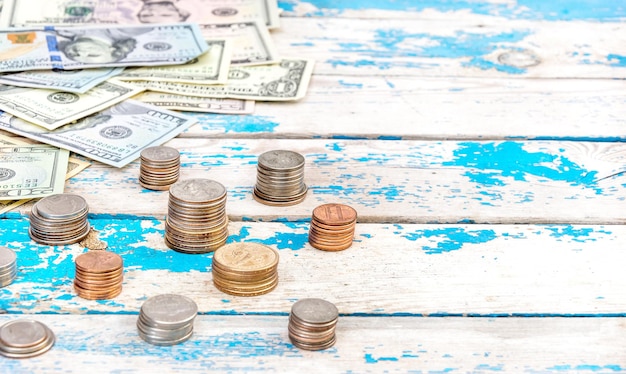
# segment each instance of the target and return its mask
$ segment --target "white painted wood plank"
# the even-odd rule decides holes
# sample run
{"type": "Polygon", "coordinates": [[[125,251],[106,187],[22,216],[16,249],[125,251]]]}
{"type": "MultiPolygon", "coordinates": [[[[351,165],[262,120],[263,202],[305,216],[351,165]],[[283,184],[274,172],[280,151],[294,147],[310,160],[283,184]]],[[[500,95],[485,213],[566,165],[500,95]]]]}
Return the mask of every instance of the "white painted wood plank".
{"type": "MultiPolygon", "coordinates": [[[[75,316],[71,315],[36,315],[31,317],[48,325],[57,335],[57,344],[44,355],[24,360],[12,360],[0,357],[3,372],[12,373],[37,372],[63,372],[67,373],[106,372],[237,372],[266,371],[286,373],[310,372],[314,366],[316,372],[447,372],[452,371],[480,373],[493,371],[558,373],[569,372],[618,372],[626,369],[626,356],[622,349],[626,341],[626,328],[622,318],[555,318],[535,319],[501,318],[497,319],[439,318],[368,318],[340,317],[336,332],[338,342],[329,350],[312,352],[298,349],[289,342],[286,316],[198,316],[194,324],[194,334],[190,340],[177,346],[165,347],[152,346],[140,340],[135,327],[136,315],[75,316]]],[[[0,316],[1,323],[17,316],[0,316]]]]}
{"type": "Polygon", "coordinates": [[[334,76],[316,75],[312,80],[306,97],[297,103],[275,103],[257,102],[254,115],[241,116],[204,114],[195,116],[200,122],[183,133],[180,137],[241,138],[259,137],[274,138],[334,138],[405,139],[529,139],[544,138],[589,140],[593,139],[610,140],[624,139],[624,128],[626,124],[626,80],[564,79],[496,79],[359,76],[334,76]]]}
{"type": "Polygon", "coordinates": [[[315,75],[364,75],[446,77],[512,77],[571,78],[626,78],[626,24],[619,22],[597,22],[579,21],[557,22],[515,20],[487,21],[469,18],[461,20],[426,20],[381,19],[374,21],[365,19],[311,18],[283,18],[281,28],[272,33],[280,53],[285,56],[307,57],[316,60],[315,75]]]}
{"type": "MultiPolygon", "coordinates": [[[[228,190],[227,214],[234,220],[296,220],[309,219],[313,208],[324,203],[338,202],[354,206],[363,222],[455,223],[459,222],[498,223],[624,223],[623,209],[619,203],[626,198],[626,191],[623,187],[626,143],[558,142],[430,142],[426,141],[310,140],[269,139],[253,140],[238,140],[174,139],[166,144],[182,151],[181,179],[208,178],[222,183],[228,190]],[[259,154],[273,149],[287,149],[301,153],[306,159],[304,180],[310,189],[303,203],[288,207],[271,207],[253,200],[252,191],[256,182],[256,165],[259,154]]],[[[138,185],[139,162],[135,161],[127,167],[119,169],[97,163],[68,181],[65,191],[85,196],[93,214],[121,214],[164,218],[167,211],[168,193],[145,190],[138,185]]],[[[29,212],[30,204],[17,208],[23,215],[29,212]]]]}
{"type": "Polygon", "coordinates": [[[280,254],[278,287],[269,294],[256,297],[235,297],[221,292],[213,286],[211,268],[212,254],[194,255],[179,253],[165,247],[163,222],[158,220],[91,218],[91,222],[112,250],[124,258],[125,276],[122,294],[112,300],[92,301],[77,297],[72,287],[75,257],[86,250],[81,246],[50,247],[35,244],[27,237],[28,222],[24,219],[5,220],[0,230],[3,240],[18,253],[19,275],[14,283],[0,290],[0,310],[10,313],[136,313],[146,298],[163,293],[179,293],[195,299],[202,313],[227,314],[287,313],[294,300],[306,297],[321,297],[335,303],[343,314],[390,315],[466,315],[497,316],[624,315],[626,279],[623,274],[623,265],[626,259],[622,238],[626,235],[626,226],[518,225],[467,225],[357,224],[354,243],[351,248],[340,252],[326,252],[315,249],[308,244],[308,223],[231,222],[229,226],[229,242],[259,242],[277,249],[280,254]]]}

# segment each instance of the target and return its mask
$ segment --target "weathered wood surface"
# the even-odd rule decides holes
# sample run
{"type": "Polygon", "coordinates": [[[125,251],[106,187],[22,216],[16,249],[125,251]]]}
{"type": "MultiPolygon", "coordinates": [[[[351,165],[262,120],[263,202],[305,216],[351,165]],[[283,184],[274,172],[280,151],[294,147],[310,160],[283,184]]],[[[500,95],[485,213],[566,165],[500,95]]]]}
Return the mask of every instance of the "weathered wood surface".
{"type": "MultiPolygon", "coordinates": [[[[473,373],[502,372],[558,373],[577,372],[612,373],[626,370],[626,356],[623,351],[626,340],[626,327],[622,318],[444,318],[372,317],[368,318],[340,317],[337,327],[337,343],[330,350],[314,352],[300,350],[290,344],[287,333],[287,316],[224,316],[202,315],[196,318],[192,339],[178,346],[168,347],[151,346],[140,339],[136,331],[137,315],[36,315],[35,319],[46,324],[56,333],[57,341],[53,349],[44,355],[26,360],[8,360],[0,357],[0,365],[5,372],[19,373],[152,372],[192,373],[219,372],[272,372],[295,373],[323,372],[327,373],[436,372],[469,372],[473,373]],[[529,334],[538,337],[529,342],[529,334]]],[[[13,318],[0,315],[0,323],[13,318]]]]}

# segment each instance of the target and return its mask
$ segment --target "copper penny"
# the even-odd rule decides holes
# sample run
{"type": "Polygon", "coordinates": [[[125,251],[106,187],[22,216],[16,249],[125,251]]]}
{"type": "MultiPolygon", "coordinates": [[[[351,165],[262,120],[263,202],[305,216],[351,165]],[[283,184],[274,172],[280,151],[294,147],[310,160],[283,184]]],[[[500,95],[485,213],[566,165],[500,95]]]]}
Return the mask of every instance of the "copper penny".
{"type": "Polygon", "coordinates": [[[83,271],[89,273],[104,273],[116,270],[123,266],[123,260],[118,254],[111,252],[98,250],[100,251],[89,251],[78,256],[75,261],[76,267],[80,268],[83,271]]]}
{"type": "Polygon", "coordinates": [[[357,212],[352,207],[341,204],[332,203],[318,206],[313,211],[313,218],[323,224],[330,225],[346,225],[354,222],[357,218],[357,212]]]}

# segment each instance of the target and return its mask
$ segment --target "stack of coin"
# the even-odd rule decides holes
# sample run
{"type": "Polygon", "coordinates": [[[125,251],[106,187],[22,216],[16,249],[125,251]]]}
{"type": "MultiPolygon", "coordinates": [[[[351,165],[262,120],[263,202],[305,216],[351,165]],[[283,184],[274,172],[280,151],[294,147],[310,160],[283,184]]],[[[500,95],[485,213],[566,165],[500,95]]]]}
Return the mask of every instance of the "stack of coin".
{"type": "Polygon", "coordinates": [[[18,319],[7,322],[0,327],[0,354],[10,358],[27,358],[39,355],[49,350],[55,344],[55,335],[46,325],[40,322],[28,319],[18,319]]]}
{"type": "Polygon", "coordinates": [[[347,205],[331,203],[318,206],[313,211],[309,233],[309,243],[314,247],[321,250],[330,251],[338,251],[346,249],[352,245],[356,223],[357,215],[356,211],[347,205]]]}
{"type": "Polygon", "coordinates": [[[257,172],[257,182],[254,189],[253,196],[256,200],[264,204],[274,206],[287,206],[297,204],[304,200],[307,191],[307,187],[304,182],[304,166],[305,160],[303,156],[295,152],[284,150],[273,150],[261,154],[258,159],[257,172]]]}
{"type": "Polygon", "coordinates": [[[174,148],[163,146],[148,147],[140,152],[140,161],[141,159],[139,182],[141,186],[147,189],[163,191],[168,190],[170,186],[178,180],[180,168],[180,152],[174,148]]]}
{"type": "Polygon", "coordinates": [[[166,245],[174,250],[185,253],[204,253],[213,251],[225,244],[228,236],[228,219],[225,208],[227,196],[227,192],[224,186],[216,181],[205,179],[189,179],[176,182],[170,187],[169,194],[168,213],[165,224],[165,239],[166,245]]]}
{"type": "Polygon", "coordinates": [[[338,311],[334,304],[324,300],[316,298],[309,298],[297,301],[292,307],[289,319],[288,331],[290,339],[294,345],[302,349],[309,350],[322,350],[333,346],[336,340],[335,330],[338,319],[338,311]]]}
{"type": "Polygon", "coordinates": [[[237,296],[255,296],[269,293],[278,285],[278,271],[279,253],[271,247],[257,243],[247,242],[249,243],[234,243],[228,244],[218,249],[213,256],[212,265],[213,281],[216,288],[226,293],[237,296]]]}
{"type": "Polygon", "coordinates": [[[0,287],[5,287],[13,282],[17,275],[17,257],[14,251],[9,248],[0,246],[0,287]]]}
{"type": "Polygon", "coordinates": [[[152,297],[145,301],[141,307],[137,323],[138,332],[141,338],[150,344],[166,346],[167,345],[174,345],[185,341],[189,339],[193,332],[193,325],[198,309],[196,303],[192,300],[184,296],[172,294],[163,294],[152,297]]]}
{"type": "Polygon", "coordinates": [[[88,211],[88,207],[85,199],[77,195],[64,193],[53,195],[43,198],[33,205],[30,216],[30,224],[29,233],[31,238],[36,242],[47,245],[61,245],[77,243],[88,235],[90,227],[87,217],[88,211]]]}
{"type": "Polygon", "coordinates": [[[78,256],[75,261],[75,273],[74,288],[79,296],[86,299],[95,300],[111,299],[119,295],[122,291],[123,271],[123,260],[119,255],[111,252],[97,250],[99,251],[89,251],[78,256]]]}

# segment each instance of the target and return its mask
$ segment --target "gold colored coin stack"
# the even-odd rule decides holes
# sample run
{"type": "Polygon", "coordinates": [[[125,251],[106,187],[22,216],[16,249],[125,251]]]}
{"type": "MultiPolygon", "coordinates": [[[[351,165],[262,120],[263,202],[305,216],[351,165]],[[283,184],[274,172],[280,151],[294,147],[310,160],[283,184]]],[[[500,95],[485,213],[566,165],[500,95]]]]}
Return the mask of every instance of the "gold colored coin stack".
{"type": "Polygon", "coordinates": [[[352,208],[346,205],[332,203],[318,206],[313,211],[309,233],[309,243],[315,248],[326,251],[338,251],[346,249],[352,245],[357,217],[357,212],[352,208]]]}
{"type": "Polygon", "coordinates": [[[214,253],[212,264],[213,281],[216,288],[228,294],[239,296],[255,296],[269,293],[278,285],[278,271],[279,253],[272,248],[262,244],[249,242],[250,243],[231,243],[220,248],[214,253]]]}
{"type": "Polygon", "coordinates": [[[33,205],[30,216],[30,222],[29,235],[36,242],[47,245],[61,245],[77,243],[86,237],[90,230],[90,226],[87,220],[88,208],[85,199],[77,195],[63,193],[53,195],[43,198],[33,205]]]}
{"type": "Polygon", "coordinates": [[[307,187],[304,182],[304,168],[305,160],[303,156],[295,152],[284,150],[273,150],[261,154],[258,159],[257,170],[257,181],[253,193],[253,197],[260,203],[272,206],[288,206],[297,204],[305,199],[307,191],[307,187]]]}
{"type": "Polygon", "coordinates": [[[89,251],[78,256],[75,261],[75,273],[74,288],[79,296],[86,299],[95,300],[111,299],[119,295],[122,291],[123,273],[123,259],[117,254],[106,251],[89,251]]]}
{"type": "Polygon", "coordinates": [[[178,150],[170,147],[162,146],[148,147],[140,152],[140,161],[141,159],[139,182],[141,186],[147,189],[163,191],[168,190],[170,186],[178,180],[180,173],[180,154],[178,150]]]}
{"type": "Polygon", "coordinates": [[[15,252],[9,248],[5,247],[0,247],[0,288],[7,286],[13,282],[17,275],[17,257],[15,252]]]}
{"type": "Polygon", "coordinates": [[[289,319],[288,330],[290,339],[294,345],[302,349],[309,350],[322,350],[333,346],[336,341],[336,336],[335,331],[338,318],[338,311],[335,305],[327,301],[316,298],[310,298],[297,301],[292,307],[289,319]]]}
{"type": "Polygon", "coordinates": [[[44,324],[40,322],[28,319],[18,319],[7,322],[0,327],[0,355],[11,358],[28,358],[40,355],[45,352],[51,349],[54,344],[56,339],[54,333],[44,324]]]}
{"type": "Polygon", "coordinates": [[[170,187],[169,194],[168,213],[165,224],[165,241],[167,246],[177,251],[185,253],[204,253],[214,251],[226,243],[228,235],[228,219],[225,208],[227,196],[227,192],[224,186],[216,181],[205,179],[189,179],[176,182],[170,187]]]}

